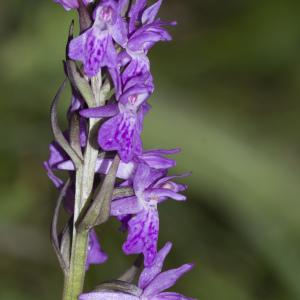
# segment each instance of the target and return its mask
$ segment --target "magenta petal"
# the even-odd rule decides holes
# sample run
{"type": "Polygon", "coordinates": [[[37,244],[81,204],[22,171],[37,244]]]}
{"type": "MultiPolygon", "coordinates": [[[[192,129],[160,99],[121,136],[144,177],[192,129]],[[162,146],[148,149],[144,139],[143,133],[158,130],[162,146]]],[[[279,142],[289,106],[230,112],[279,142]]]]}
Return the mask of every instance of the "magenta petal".
{"type": "Polygon", "coordinates": [[[151,168],[147,165],[142,163],[140,163],[136,171],[134,178],[133,186],[136,193],[138,195],[143,192],[154,182],[165,174],[163,171],[156,170],[151,168]]]}
{"type": "Polygon", "coordinates": [[[94,108],[86,109],[84,109],[80,111],[80,115],[87,118],[101,118],[110,117],[114,116],[119,113],[119,109],[117,104],[110,104],[103,106],[94,108]]]}
{"type": "Polygon", "coordinates": [[[151,189],[148,193],[148,191],[145,192],[147,199],[148,197],[151,198],[156,196],[159,197],[167,197],[173,199],[177,201],[184,201],[186,200],[186,196],[180,194],[168,189],[163,189],[163,188],[161,189],[151,189]]]}
{"type": "Polygon", "coordinates": [[[111,206],[111,215],[114,216],[121,216],[129,214],[135,214],[139,213],[142,209],[142,207],[137,198],[138,197],[132,196],[134,197],[129,197],[116,200],[112,201],[111,206]]]}
{"type": "Polygon", "coordinates": [[[101,264],[105,262],[108,258],[107,254],[102,251],[101,247],[96,234],[95,230],[91,230],[89,234],[89,241],[87,258],[86,263],[86,270],[88,270],[90,265],[93,264],[101,264]]]}
{"type": "Polygon", "coordinates": [[[152,266],[149,267],[145,267],[143,271],[140,276],[138,286],[142,289],[143,289],[161,272],[163,265],[165,259],[172,247],[172,243],[168,242],[157,254],[154,262],[152,266]]]}
{"type": "Polygon", "coordinates": [[[48,162],[44,162],[43,164],[46,171],[47,171],[47,175],[49,179],[53,182],[54,186],[59,189],[63,186],[63,182],[60,178],[56,176],[49,165],[49,163],[48,162]]]}
{"type": "Polygon", "coordinates": [[[87,36],[92,29],[89,30],[83,34],[71,40],[69,47],[68,54],[71,59],[80,61],[84,61],[85,53],[85,48],[86,40],[87,36]]]}
{"type": "Polygon", "coordinates": [[[109,36],[107,31],[103,31],[99,33],[93,28],[87,32],[86,44],[85,49],[84,66],[84,70],[86,74],[90,77],[97,75],[100,69],[107,51],[109,40],[109,36]]]}
{"type": "Polygon", "coordinates": [[[98,138],[98,142],[101,147],[106,151],[111,151],[115,150],[118,151],[121,158],[125,163],[132,161],[134,155],[139,155],[142,151],[142,145],[137,117],[135,113],[125,111],[112,118],[103,124],[99,131],[98,138]]]}
{"type": "Polygon", "coordinates": [[[145,154],[143,153],[140,157],[139,155],[139,159],[143,160],[146,164],[152,168],[157,169],[168,169],[173,167],[176,165],[176,161],[175,160],[163,157],[153,154],[145,154]]]}
{"type": "Polygon", "coordinates": [[[136,23],[138,20],[142,12],[146,5],[147,1],[148,0],[136,0],[136,1],[132,6],[129,12],[130,21],[129,22],[129,32],[131,32],[135,30],[136,23]]]}
{"type": "Polygon", "coordinates": [[[121,292],[106,291],[103,291],[99,292],[94,292],[83,294],[79,296],[79,300],[136,300],[140,299],[139,297],[128,294],[121,293],[121,292]]]}
{"type": "Polygon", "coordinates": [[[128,34],[127,25],[124,19],[119,16],[118,16],[114,25],[109,27],[109,31],[112,37],[120,46],[125,47],[125,45],[128,39],[127,38],[128,34]]]}
{"type": "Polygon", "coordinates": [[[158,0],[158,1],[146,9],[143,13],[142,18],[142,22],[143,24],[147,24],[153,22],[155,19],[161,6],[162,2],[162,0],[158,0]]]}
{"type": "Polygon", "coordinates": [[[58,164],[59,164],[67,160],[68,158],[68,157],[62,148],[55,142],[54,142],[49,145],[49,149],[50,155],[48,162],[50,167],[52,168],[56,168],[58,164]]]}
{"type": "Polygon", "coordinates": [[[161,292],[167,289],[168,289],[174,285],[178,279],[193,268],[193,264],[186,264],[178,268],[167,271],[166,271],[160,274],[144,289],[143,296],[149,297],[150,298],[157,295],[161,292]]]}
{"type": "Polygon", "coordinates": [[[131,219],[128,224],[129,228],[128,236],[126,241],[123,246],[123,251],[127,254],[136,254],[143,253],[145,258],[144,262],[145,266],[149,266],[153,264],[157,251],[157,245],[159,226],[159,220],[158,213],[156,208],[150,208],[144,210],[131,219]]]}

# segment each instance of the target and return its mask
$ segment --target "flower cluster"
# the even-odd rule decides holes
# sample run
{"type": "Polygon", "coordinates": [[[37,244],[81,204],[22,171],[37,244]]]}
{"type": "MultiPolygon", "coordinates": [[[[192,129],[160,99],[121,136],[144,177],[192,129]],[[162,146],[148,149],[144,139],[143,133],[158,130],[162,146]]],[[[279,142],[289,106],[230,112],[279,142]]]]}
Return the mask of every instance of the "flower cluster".
{"type": "MultiPolygon", "coordinates": [[[[68,113],[69,127],[63,134],[63,139],[72,146],[72,139],[77,132],[77,154],[85,155],[86,149],[94,135],[90,132],[96,128],[90,128],[91,120],[102,120],[97,123],[97,132],[95,138],[98,153],[94,165],[90,166],[94,175],[92,186],[97,187],[108,175],[114,163],[115,154],[120,158],[115,175],[118,179],[114,185],[114,189],[130,191],[130,195],[117,193],[113,194],[109,203],[110,216],[117,217],[122,224],[122,229],[128,232],[126,241],[122,244],[125,255],[140,254],[144,256],[144,269],[138,284],[140,296],[130,296],[112,291],[89,293],[81,296],[80,300],[97,299],[189,299],[175,293],[162,292],[175,283],[180,276],[191,269],[191,265],[185,265],[180,268],[161,273],[163,261],[171,248],[170,242],[157,253],[157,245],[159,233],[159,219],[158,206],[169,198],[178,201],[185,201],[186,197],[181,193],[186,190],[186,185],[176,183],[174,179],[189,175],[185,174],[168,176],[169,169],[175,166],[176,161],[166,156],[178,153],[180,149],[160,149],[144,150],[141,136],[144,118],[151,108],[148,101],[154,90],[154,83],[150,68],[148,53],[151,47],[159,41],[170,41],[171,37],[165,26],[174,26],[176,22],[163,22],[157,16],[162,0],[147,7],[147,0],[103,0],[99,1],[87,0],[54,0],[67,10],[74,9],[83,10],[90,19],[90,27],[82,29],[78,37],[70,36],[67,48],[67,61],[74,61],[80,68],[81,76],[91,88],[93,79],[101,78],[100,87],[108,80],[110,88],[109,96],[98,105],[90,105],[80,88],[72,87],[72,99],[68,113]],[[76,130],[73,128],[75,120],[77,125],[76,130]]],[[[68,171],[70,183],[64,198],[64,207],[72,217],[75,209],[76,179],[78,169],[74,160],[62,145],[56,141],[50,144],[50,157],[44,164],[47,174],[57,188],[61,191],[66,183],[53,172],[60,170],[68,171]]],[[[91,265],[106,262],[107,255],[102,251],[95,232],[90,226],[86,264],[86,269],[91,265]]],[[[94,187],[91,196],[95,192],[94,187]]]]}

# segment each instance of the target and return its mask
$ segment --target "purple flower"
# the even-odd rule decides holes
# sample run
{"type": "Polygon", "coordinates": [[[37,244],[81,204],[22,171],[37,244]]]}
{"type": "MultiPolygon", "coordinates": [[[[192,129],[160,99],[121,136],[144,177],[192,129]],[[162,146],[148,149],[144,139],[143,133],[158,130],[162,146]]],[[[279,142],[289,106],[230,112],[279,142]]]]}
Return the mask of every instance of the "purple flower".
{"type": "Polygon", "coordinates": [[[115,68],[117,61],[117,53],[113,41],[124,47],[127,41],[127,29],[126,24],[121,15],[125,1],[103,0],[95,10],[93,15],[94,19],[94,23],[91,28],[71,41],[69,47],[69,58],[83,62],[85,73],[90,77],[97,75],[101,67],[106,66],[110,68],[115,68]]]}
{"type": "Polygon", "coordinates": [[[145,9],[146,3],[148,1],[142,0],[138,0],[132,7],[129,13],[130,19],[129,25],[130,37],[126,46],[127,53],[134,58],[141,55],[147,54],[148,50],[158,41],[170,41],[171,37],[167,30],[163,28],[163,26],[170,25],[176,25],[176,22],[163,22],[156,18],[159,10],[163,0],[158,1],[151,6],[145,9]],[[136,28],[136,23],[138,25],[136,28]]]}
{"type": "Polygon", "coordinates": [[[155,19],[161,5],[162,1],[160,0],[147,8],[146,7],[147,0],[137,0],[132,6],[129,12],[129,38],[127,43],[125,46],[125,51],[122,51],[118,56],[118,62],[116,68],[109,70],[115,85],[117,97],[122,93],[122,86],[126,85],[127,81],[137,76],[143,76],[146,84],[153,87],[153,79],[150,70],[150,63],[147,54],[150,48],[158,41],[168,41],[172,38],[163,26],[168,25],[175,25],[175,22],[166,23],[155,19]],[[121,67],[125,69],[121,76],[120,71],[121,67]]]}
{"type": "Polygon", "coordinates": [[[145,258],[144,265],[149,267],[154,261],[157,250],[157,244],[159,228],[159,219],[157,206],[161,202],[169,198],[179,201],[183,201],[187,198],[179,193],[180,192],[186,189],[186,186],[177,184],[172,181],[172,179],[178,176],[165,177],[166,171],[151,169],[148,165],[141,163],[138,167],[133,180],[133,185],[135,196],[131,197],[123,198],[112,201],[111,206],[111,215],[114,216],[121,217],[127,215],[135,215],[128,221],[128,234],[127,239],[123,246],[123,251],[127,254],[136,254],[143,253],[145,258]]]}
{"type": "Polygon", "coordinates": [[[86,270],[88,270],[91,264],[101,264],[106,262],[108,258],[107,254],[104,252],[102,250],[99,242],[95,230],[91,230],[89,233],[88,252],[86,263],[86,270]]]}
{"type": "Polygon", "coordinates": [[[142,154],[142,146],[141,135],[144,116],[149,111],[149,106],[146,102],[152,91],[152,87],[145,85],[142,78],[135,78],[126,84],[124,93],[120,97],[118,104],[113,104],[81,111],[81,115],[85,117],[101,118],[106,117],[112,117],[101,126],[98,135],[98,142],[102,149],[106,151],[118,151],[121,158],[125,163],[132,161],[134,157],[142,154]]]}
{"type": "Polygon", "coordinates": [[[185,264],[178,268],[162,272],[162,268],[166,257],[170,251],[172,246],[172,243],[167,243],[157,254],[154,261],[153,265],[150,267],[146,267],[141,274],[138,282],[139,294],[137,295],[131,295],[116,291],[104,291],[94,292],[83,294],[79,297],[79,300],[139,300],[137,299],[146,300],[192,300],[192,298],[189,298],[177,293],[171,292],[163,292],[175,284],[178,279],[193,268],[193,264],[185,264]]]}
{"type": "MultiPolygon", "coordinates": [[[[54,2],[59,4],[61,5],[68,11],[72,9],[78,9],[79,7],[79,1],[77,0],[54,0],[54,2]]],[[[95,1],[93,0],[82,0],[83,4],[86,6],[91,3],[95,1]]]]}

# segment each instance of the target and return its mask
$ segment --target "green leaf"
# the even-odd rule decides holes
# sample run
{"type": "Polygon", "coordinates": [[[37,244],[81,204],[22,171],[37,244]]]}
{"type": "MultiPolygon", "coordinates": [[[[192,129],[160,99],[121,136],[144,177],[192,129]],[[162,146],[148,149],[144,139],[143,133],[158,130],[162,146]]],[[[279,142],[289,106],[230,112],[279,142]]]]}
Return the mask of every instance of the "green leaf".
{"type": "Polygon", "coordinates": [[[57,228],[59,213],[62,202],[65,196],[70,183],[70,180],[66,181],[66,182],[61,190],[58,198],[56,204],[52,221],[51,228],[51,242],[57,256],[59,263],[61,267],[65,274],[67,272],[68,268],[69,261],[65,261],[65,257],[62,254],[60,250],[59,242],[58,237],[57,228]]]}
{"type": "Polygon", "coordinates": [[[65,79],[54,98],[51,108],[51,125],[54,137],[57,142],[69,156],[75,165],[77,167],[81,165],[82,161],[80,157],[78,155],[70,145],[63,134],[63,133],[58,124],[57,109],[57,105],[62,93],[65,88],[67,80],[65,79]]]}
{"type": "Polygon", "coordinates": [[[119,155],[116,155],[108,173],[105,178],[101,187],[96,193],[96,195],[92,203],[87,204],[88,208],[86,210],[85,206],[80,214],[76,223],[77,229],[79,232],[90,229],[96,226],[106,222],[109,218],[110,214],[110,206],[113,194],[115,182],[116,182],[116,175],[120,161],[119,155]]]}
{"type": "Polygon", "coordinates": [[[89,107],[94,107],[96,104],[95,96],[89,83],[82,75],[78,69],[76,64],[75,62],[71,60],[67,60],[65,63],[68,77],[74,89],[76,89],[82,96],[86,102],[89,107]]]}

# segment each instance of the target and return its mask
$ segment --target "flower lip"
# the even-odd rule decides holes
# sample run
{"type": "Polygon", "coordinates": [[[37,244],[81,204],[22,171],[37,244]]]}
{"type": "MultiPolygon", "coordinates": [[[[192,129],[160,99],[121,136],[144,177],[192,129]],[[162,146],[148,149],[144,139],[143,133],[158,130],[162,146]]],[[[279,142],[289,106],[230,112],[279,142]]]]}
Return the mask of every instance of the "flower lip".
{"type": "Polygon", "coordinates": [[[104,22],[111,22],[113,17],[113,12],[114,12],[112,7],[108,5],[109,6],[106,6],[102,7],[101,11],[100,12],[100,16],[104,22]]]}

